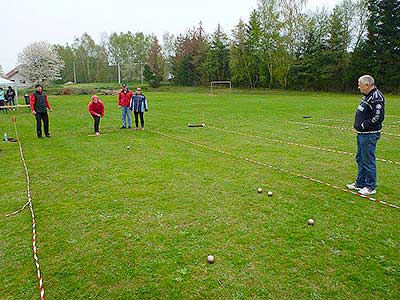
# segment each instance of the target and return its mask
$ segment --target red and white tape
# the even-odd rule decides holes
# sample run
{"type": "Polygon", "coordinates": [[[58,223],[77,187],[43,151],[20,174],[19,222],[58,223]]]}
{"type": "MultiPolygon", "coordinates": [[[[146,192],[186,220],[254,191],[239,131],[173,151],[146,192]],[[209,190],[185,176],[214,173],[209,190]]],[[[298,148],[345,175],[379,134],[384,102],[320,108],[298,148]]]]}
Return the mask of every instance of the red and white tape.
{"type": "MultiPolygon", "coordinates": [[[[281,140],[277,139],[264,137],[255,135],[248,134],[230,130],[208,125],[207,127],[213,129],[229,133],[248,137],[265,140],[267,141],[271,141],[283,144],[307,148],[315,150],[328,152],[351,156],[355,156],[355,154],[350,152],[343,151],[320,147],[291,142],[281,140]]],[[[395,161],[381,158],[376,158],[376,160],[384,162],[393,164],[400,165],[400,162],[395,161]]]]}
{"type": "Polygon", "coordinates": [[[32,219],[32,245],[34,261],[36,266],[38,281],[39,281],[40,297],[41,300],[45,300],[45,291],[43,285],[43,278],[41,274],[39,262],[37,252],[37,245],[36,226],[36,222],[30,190],[30,179],[27,165],[23,154],[21,142],[20,142],[16,125],[16,118],[13,116],[12,120],[15,130],[16,138],[18,141],[19,148],[21,159],[23,163],[26,175],[27,187],[27,193],[28,201],[23,207],[16,211],[12,213],[6,214],[7,217],[18,214],[18,213],[23,211],[28,205],[31,213],[32,219]]]}
{"type": "Polygon", "coordinates": [[[229,156],[233,158],[242,160],[266,167],[288,174],[315,182],[324,185],[331,187],[335,189],[361,197],[380,204],[396,209],[400,208],[399,206],[389,203],[388,202],[371,197],[362,195],[352,190],[345,189],[334,184],[329,183],[313,178],[313,177],[294,172],[278,167],[272,165],[268,163],[260,162],[256,160],[242,156],[233,154],[229,152],[214,148],[195,142],[187,140],[155,130],[151,130],[149,131],[166,137],[172,139],[200,147],[211,151],[220,153],[229,156]]]}
{"type": "MultiPolygon", "coordinates": [[[[295,121],[285,121],[288,123],[293,124],[297,124],[307,126],[312,126],[317,127],[328,128],[337,129],[345,131],[350,131],[355,132],[355,130],[349,127],[342,127],[332,126],[317,124],[307,123],[295,121]]],[[[385,132],[381,132],[381,134],[392,136],[400,137],[400,134],[397,134],[385,132]]]]}

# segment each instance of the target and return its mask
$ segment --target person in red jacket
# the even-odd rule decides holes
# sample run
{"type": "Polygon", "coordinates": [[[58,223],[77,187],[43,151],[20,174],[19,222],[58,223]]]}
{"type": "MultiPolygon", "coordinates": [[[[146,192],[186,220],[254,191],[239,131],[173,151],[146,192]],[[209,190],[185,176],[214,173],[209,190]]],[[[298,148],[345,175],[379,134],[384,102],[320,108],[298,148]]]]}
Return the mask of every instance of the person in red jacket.
{"type": "Polygon", "coordinates": [[[100,135],[99,126],[101,117],[104,117],[104,105],[97,95],[92,95],[91,100],[88,105],[88,110],[89,112],[92,116],[94,120],[94,130],[96,135],[100,135]]]}
{"type": "Polygon", "coordinates": [[[133,93],[128,88],[126,84],[122,84],[121,89],[121,90],[118,95],[118,106],[122,113],[122,124],[121,129],[125,129],[127,126],[126,121],[126,117],[128,120],[128,128],[132,128],[132,119],[131,112],[129,109],[130,105],[130,101],[132,97],[133,93]]]}
{"type": "Polygon", "coordinates": [[[49,120],[47,110],[48,109],[53,112],[48,100],[48,95],[42,90],[42,86],[39,84],[35,84],[35,91],[30,96],[30,107],[32,114],[36,117],[36,122],[37,134],[38,138],[42,138],[42,133],[41,124],[43,119],[44,131],[46,137],[50,138],[49,127],[49,120]]]}

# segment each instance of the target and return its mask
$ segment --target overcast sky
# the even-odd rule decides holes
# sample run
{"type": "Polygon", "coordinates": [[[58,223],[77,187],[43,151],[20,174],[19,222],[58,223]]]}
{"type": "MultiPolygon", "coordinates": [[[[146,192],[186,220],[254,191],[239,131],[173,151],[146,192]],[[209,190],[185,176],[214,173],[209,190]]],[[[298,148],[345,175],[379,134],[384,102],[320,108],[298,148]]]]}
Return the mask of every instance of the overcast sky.
{"type": "MultiPolygon", "coordinates": [[[[17,56],[29,43],[45,40],[53,44],[61,44],[72,43],[75,36],[79,37],[86,31],[98,43],[102,33],[123,32],[143,32],[147,34],[155,33],[161,39],[163,33],[168,32],[177,35],[194,26],[201,21],[206,32],[213,32],[219,22],[226,33],[230,33],[240,19],[247,21],[251,11],[257,7],[257,0],[158,0],[154,1],[122,0],[117,1],[93,0],[1,0],[3,13],[0,22],[3,33],[0,44],[0,64],[6,73],[17,65],[17,56]]],[[[308,8],[313,9],[324,6],[329,9],[341,0],[308,0],[308,8]]]]}

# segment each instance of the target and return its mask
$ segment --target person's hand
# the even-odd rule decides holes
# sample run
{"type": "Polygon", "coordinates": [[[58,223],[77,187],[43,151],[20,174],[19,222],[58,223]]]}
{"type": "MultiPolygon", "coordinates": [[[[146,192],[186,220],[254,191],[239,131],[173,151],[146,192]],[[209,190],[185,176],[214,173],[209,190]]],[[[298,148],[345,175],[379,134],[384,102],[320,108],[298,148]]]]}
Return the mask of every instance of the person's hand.
{"type": "Polygon", "coordinates": [[[98,117],[101,117],[101,114],[97,114],[98,117]]]}
{"type": "Polygon", "coordinates": [[[53,109],[50,109],[50,112],[53,112],[53,109]]]}
{"type": "Polygon", "coordinates": [[[33,110],[32,113],[34,115],[36,115],[36,111],[33,110]]]}
{"type": "Polygon", "coordinates": [[[118,105],[118,108],[121,109],[121,107],[122,106],[118,105]]]}

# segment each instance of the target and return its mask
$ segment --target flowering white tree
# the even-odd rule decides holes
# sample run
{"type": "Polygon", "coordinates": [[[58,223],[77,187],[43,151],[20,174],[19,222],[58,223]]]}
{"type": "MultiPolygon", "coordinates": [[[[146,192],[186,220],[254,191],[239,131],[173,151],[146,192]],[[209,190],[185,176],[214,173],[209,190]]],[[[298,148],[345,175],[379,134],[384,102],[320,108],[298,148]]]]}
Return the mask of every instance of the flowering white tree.
{"type": "Polygon", "coordinates": [[[61,71],[65,66],[64,62],[53,48],[48,42],[36,42],[25,47],[23,51],[18,56],[19,69],[21,73],[25,76],[31,81],[35,83],[47,83],[61,78],[61,71]]]}

